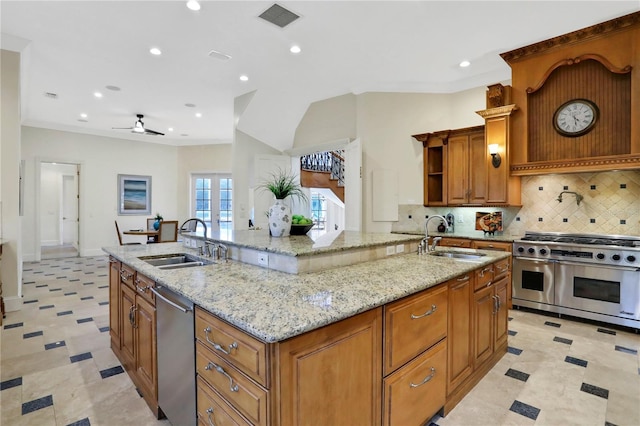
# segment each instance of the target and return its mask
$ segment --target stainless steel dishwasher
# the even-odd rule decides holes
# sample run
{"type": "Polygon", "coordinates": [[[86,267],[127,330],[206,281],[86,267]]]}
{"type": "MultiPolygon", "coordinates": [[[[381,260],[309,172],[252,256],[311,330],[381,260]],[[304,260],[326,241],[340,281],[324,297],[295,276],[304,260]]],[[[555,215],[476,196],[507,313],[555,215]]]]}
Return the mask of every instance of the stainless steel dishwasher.
{"type": "Polygon", "coordinates": [[[157,360],[158,382],[158,405],[173,426],[196,425],[197,421],[196,402],[195,357],[194,303],[184,297],[162,286],[158,286],[151,289],[156,296],[157,322],[157,360]]]}

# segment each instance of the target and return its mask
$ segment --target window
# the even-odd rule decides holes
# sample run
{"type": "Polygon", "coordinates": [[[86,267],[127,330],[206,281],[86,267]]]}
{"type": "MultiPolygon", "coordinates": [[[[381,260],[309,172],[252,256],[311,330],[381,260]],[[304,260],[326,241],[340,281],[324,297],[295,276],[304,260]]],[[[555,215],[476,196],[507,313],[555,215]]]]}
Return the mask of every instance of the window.
{"type": "Polygon", "coordinates": [[[311,204],[312,218],[315,224],[314,229],[325,230],[327,214],[327,202],[324,196],[319,193],[313,192],[311,194],[311,204]]]}

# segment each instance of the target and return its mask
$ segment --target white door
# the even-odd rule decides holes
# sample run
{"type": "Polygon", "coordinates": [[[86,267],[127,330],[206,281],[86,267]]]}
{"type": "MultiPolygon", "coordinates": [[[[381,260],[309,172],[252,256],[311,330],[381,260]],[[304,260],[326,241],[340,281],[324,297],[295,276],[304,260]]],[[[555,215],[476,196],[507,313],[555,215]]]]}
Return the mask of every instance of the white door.
{"type": "Polygon", "coordinates": [[[345,164],[345,230],[352,231],[362,231],[362,178],[361,174],[362,162],[362,148],[360,139],[356,139],[344,146],[345,164]]]}
{"type": "Polygon", "coordinates": [[[62,244],[72,244],[77,250],[78,246],[78,198],[77,181],[75,175],[62,175],[62,244]]]}
{"type": "MultiPolygon", "coordinates": [[[[194,174],[192,177],[192,211],[193,217],[201,218],[207,225],[208,235],[211,236],[211,233],[222,233],[229,232],[233,229],[232,216],[232,210],[233,204],[232,195],[233,185],[231,175],[225,174],[194,174]]],[[[203,232],[204,228],[197,231],[203,232]]]]}

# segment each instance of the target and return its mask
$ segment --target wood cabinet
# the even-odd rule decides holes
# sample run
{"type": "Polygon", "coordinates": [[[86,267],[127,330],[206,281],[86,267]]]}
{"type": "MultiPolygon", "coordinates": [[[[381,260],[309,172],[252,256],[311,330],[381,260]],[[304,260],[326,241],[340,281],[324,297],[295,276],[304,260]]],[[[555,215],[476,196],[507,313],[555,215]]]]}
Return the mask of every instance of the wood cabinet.
{"type": "Polygon", "coordinates": [[[424,197],[424,205],[435,206],[447,205],[447,176],[446,172],[447,164],[447,153],[446,138],[441,137],[441,135],[435,135],[426,141],[423,149],[424,163],[424,183],[423,187],[424,197]]]}
{"type": "MultiPolygon", "coordinates": [[[[478,240],[472,240],[471,247],[475,249],[495,250],[499,251],[512,252],[513,243],[505,242],[478,240]]],[[[497,280],[506,274],[510,273],[512,266],[512,257],[500,261],[495,263],[495,279],[497,280]]],[[[510,282],[507,287],[507,297],[502,301],[506,300],[506,304],[509,310],[512,308],[512,286],[510,282]]]]}
{"type": "Polygon", "coordinates": [[[474,293],[473,313],[475,326],[474,337],[474,365],[480,365],[492,357],[496,349],[506,345],[507,335],[508,310],[506,304],[506,291],[509,281],[509,277],[505,276],[497,282],[491,282],[487,285],[482,287],[474,293]]]}
{"type": "Polygon", "coordinates": [[[157,401],[157,355],[156,332],[156,314],[155,301],[149,288],[156,284],[153,281],[124,264],[110,258],[110,333],[112,349],[138,389],[156,417],[161,415],[157,401]]]}
{"type": "Polygon", "coordinates": [[[469,273],[448,281],[448,299],[449,303],[448,320],[448,363],[447,386],[447,395],[451,394],[463,382],[471,375],[473,369],[472,356],[472,327],[471,304],[473,292],[474,274],[469,273]]]}
{"type": "Polygon", "coordinates": [[[477,129],[473,128],[467,133],[449,137],[447,160],[447,205],[482,205],[486,202],[488,157],[485,145],[484,127],[477,129]]]}

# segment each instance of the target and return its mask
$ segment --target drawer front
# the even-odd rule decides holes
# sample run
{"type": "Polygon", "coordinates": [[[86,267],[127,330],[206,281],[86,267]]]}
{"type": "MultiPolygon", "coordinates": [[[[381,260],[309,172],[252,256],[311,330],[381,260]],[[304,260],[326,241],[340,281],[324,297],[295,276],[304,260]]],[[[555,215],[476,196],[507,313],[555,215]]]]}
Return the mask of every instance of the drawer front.
{"type": "Polygon", "coordinates": [[[237,425],[250,425],[250,422],[245,419],[230,406],[199,376],[197,379],[197,414],[199,423],[207,426],[214,425],[218,426],[237,425]]]}
{"type": "Polygon", "coordinates": [[[146,300],[155,306],[155,296],[150,289],[155,286],[155,281],[137,272],[134,281],[135,287],[137,294],[141,296],[146,300]]]}
{"type": "Polygon", "coordinates": [[[135,270],[127,265],[123,263],[121,264],[120,273],[120,278],[121,282],[127,284],[131,289],[135,289],[135,283],[134,285],[135,275],[135,270]]]}
{"type": "Polygon", "coordinates": [[[496,282],[498,279],[503,277],[510,272],[510,258],[509,258],[498,261],[494,265],[494,278],[496,282]]]}
{"type": "Polygon", "coordinates": [[[201,309],[196,309],[196,338],[211,350],[265,387],[269,388],[267,367],[266,344],[257,340],[201,309]]]}
{"type": "Polygon", "coordinates": [[[384,346],[384,373],[386,376],[446,336],[447,328],[447,317],[448,289],[446,284],[390,304],[385,307],[384,346]]]}
{"type": "Polygon", "coordinates": [[[446,392],[446,338],[435,346],[384,380],[383,391],[383,425],[422,425],[436,413],[445,404],[446,392]]]}
{"type": "Polygon", "coordinates": [[[451,238],[445,237],[440,241],[439,245],[442,246],[451,247],[470,248],[471,246],[471,240],[467,239],[451,238]]]}
{"type": "Polygon", "coordinates": [[[217,355],[204,346],[199,340],[196,344],[196,364],[197,374],[207,381],[225,400],[252,423],[256,425],[267,425],[268,392],[225,362],[217,355]]]}
{"type": "Polygon", "coordinates": [[[484,287],[490,286],[493,281],[494,277],[494,265],[487,265],[475,271],[475,285],[474,290],[478,290],[484,287]]]}
{"type": "Polygon", "coordinates": [[[474,249],[478,249],[495,250],[502,251],[511,252],[512,247],[512,243],[502,242],[488,241],[474,240],[472,245],[474,249]]]}

